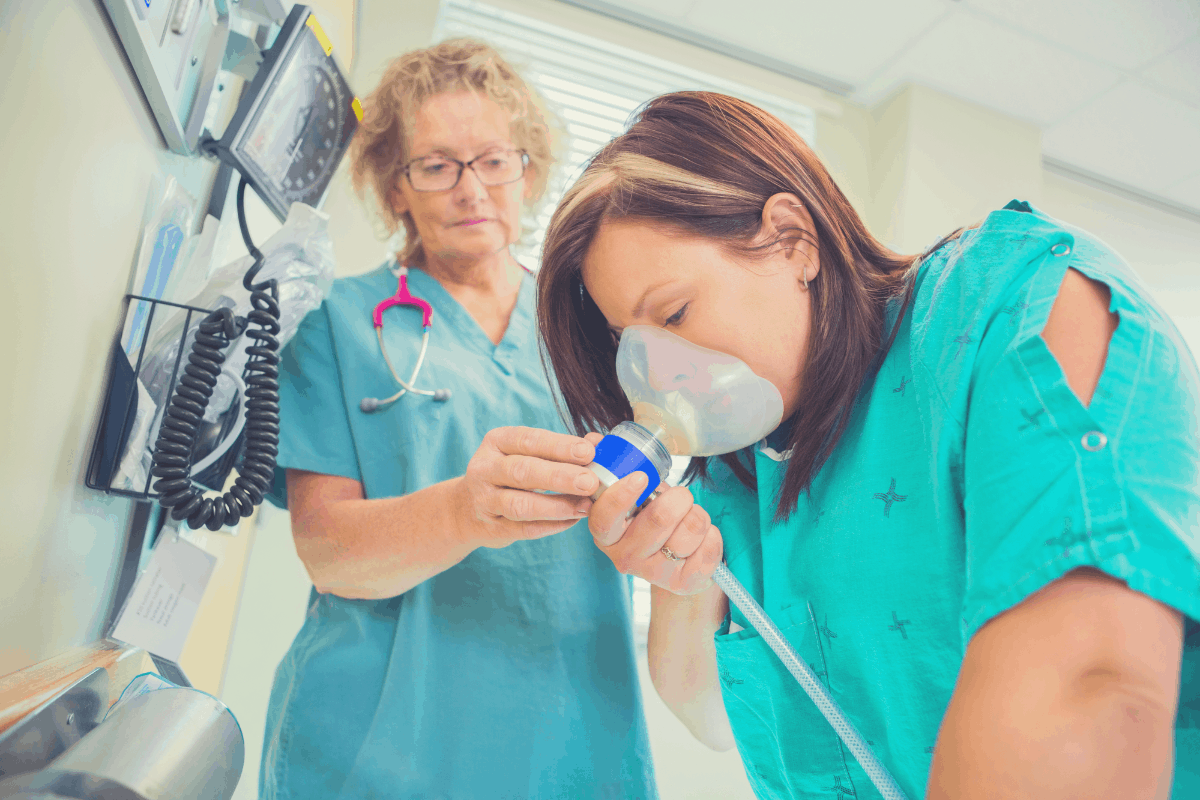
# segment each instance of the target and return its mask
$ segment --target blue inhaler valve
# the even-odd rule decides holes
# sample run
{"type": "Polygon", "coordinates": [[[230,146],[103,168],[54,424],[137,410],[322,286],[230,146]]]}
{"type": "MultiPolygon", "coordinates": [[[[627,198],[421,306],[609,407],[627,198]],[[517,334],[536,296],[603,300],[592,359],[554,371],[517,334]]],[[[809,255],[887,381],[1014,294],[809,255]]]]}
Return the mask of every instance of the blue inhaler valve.
{"type": "Polygon", "coordinates": [[[636,422],[621,422],[596,445],[594,460],[588,467],[599,478],[600,486],[592,499],[597,499],[607,488],[621,479],[637,471],[645,472],[648,479],[647,486],[637,501],[638,508],[647,501],[667,475],[671,465],[670,453],[651,431],[636,422]]]}

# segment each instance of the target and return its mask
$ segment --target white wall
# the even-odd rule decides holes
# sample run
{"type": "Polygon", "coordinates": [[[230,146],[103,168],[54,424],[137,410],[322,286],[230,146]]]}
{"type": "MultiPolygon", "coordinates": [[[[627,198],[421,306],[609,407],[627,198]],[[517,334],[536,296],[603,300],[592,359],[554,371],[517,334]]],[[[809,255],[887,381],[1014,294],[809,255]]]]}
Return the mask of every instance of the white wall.
{"type": "Polygon", "coordinates": [[[6,344],[0,351],[4,390],[0,395],[0,505],[5,511],[0,534],[0,675],[98,638],[108,610],[127,533],[131,503],[84,489],[83,476],[99,411],[108,356],[120,317],[121,299],[129,287],[146,193],[155,172],[173,173],[203,203],[216,166],[168,154],[110,23],[97,0],[49,2],[7,0],[0,11],[0,74],[5,78],[0,100],[0,156],[3,160],[4,190],[0,195],[0,336],[6,344]]]}

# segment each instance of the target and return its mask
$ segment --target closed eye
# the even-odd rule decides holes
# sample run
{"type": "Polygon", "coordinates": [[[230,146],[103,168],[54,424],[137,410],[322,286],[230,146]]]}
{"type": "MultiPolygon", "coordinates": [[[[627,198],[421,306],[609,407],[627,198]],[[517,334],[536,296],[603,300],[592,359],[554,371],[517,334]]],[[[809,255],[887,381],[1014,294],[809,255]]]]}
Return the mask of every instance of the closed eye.
{"type": "Polygon", "coordinates": [[[686,304],[678,310],[675,314],[665,320],[665,326],[676,326],[681,323],[690,304],[686,304]]]}

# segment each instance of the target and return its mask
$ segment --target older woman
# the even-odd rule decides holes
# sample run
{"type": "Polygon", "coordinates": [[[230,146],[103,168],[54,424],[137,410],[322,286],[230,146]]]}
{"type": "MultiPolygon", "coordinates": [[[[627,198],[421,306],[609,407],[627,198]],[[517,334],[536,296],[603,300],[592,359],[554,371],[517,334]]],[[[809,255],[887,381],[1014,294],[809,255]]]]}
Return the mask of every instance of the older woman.
{"type": "Polygon", "coordinates": [[[638,472],[609,488],[589,512],[596,541],[623,570],[653,581],[649,668],[662,698],[699,738],[716,749],[737,745],[759,798],[877,797],[867,776],[763,640],[709,579],[722,558],[781,628],[910,798],[1200,798],[1200,651],[1182,642],[1200,628],[1200,444],[1200,378],[1180,336],[1121,258],[1096,238],[1016,200],[919,257],[892,252],[873,237],[807,145],[781,121],[746,103],[713,93],[678,93],[653,100],[626,133],[604,148],[559,205],[547,236],[540,278],[540,324],[578,432],[610,428],[632,413],[613,369],[618,340],[630,325],[664,327],[691,343],[738,358],[780,391],[784,421],[759,444],[696,465],[708,478],[665,490],[630,522],[625,518],[646,482],[638,472]]]}
{"type": "Polygon", "coordinates": [[[551,163],[547,129],[522,80],[493,50],[475,41],[455,40],[402,56],[391,64],[369,98],[352,153],[354,182],[372,192],[390,229],[404,231],[404,246],[394,260],[363,276],[338,280],[322,307],[308,316],[283,355],[280,456],[296,546],[314,584],[306,621],[276,673],[261,774],[261,797],[270,798],[649,798],[656,795],[635,669],[628,582],[595,547],[583,522],[598,482],[585,466],[594,452],[588,441],[564,433],[538,352],[533,277],[509,252],[520,231],[522,207],[540,195],[551,163]],[[407,303],[378,310],[376,305],[397,293],[398,283],[433,310],[428,329],[423,309],[407,303]]]}

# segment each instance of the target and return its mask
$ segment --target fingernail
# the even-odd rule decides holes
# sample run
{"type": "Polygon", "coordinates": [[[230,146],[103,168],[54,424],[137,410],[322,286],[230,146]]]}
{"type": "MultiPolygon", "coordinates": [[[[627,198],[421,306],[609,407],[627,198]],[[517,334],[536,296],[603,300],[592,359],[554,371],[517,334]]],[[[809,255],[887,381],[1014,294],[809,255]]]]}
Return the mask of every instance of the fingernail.
{"type": "Polygon", "coordinates": [[[635,473],[631,481],[631,485],[638,490],[642,490],[648,485],[648,476],[644,473],[639,471],[635,473]]]}
{"type": "Polygon", "coordinates": [[[573,446],[572,451],[573,456],[578,459],[589,459],[592,455],[592,447],[589,443],[581,442],[573,446]]]}
{"type": "Polygon", "coordinates": [[[581,491],[591,491],[595,486],[596,478],[591,472],[585,472],[578,475],[574,482],[575,487],[581,491]]]}

